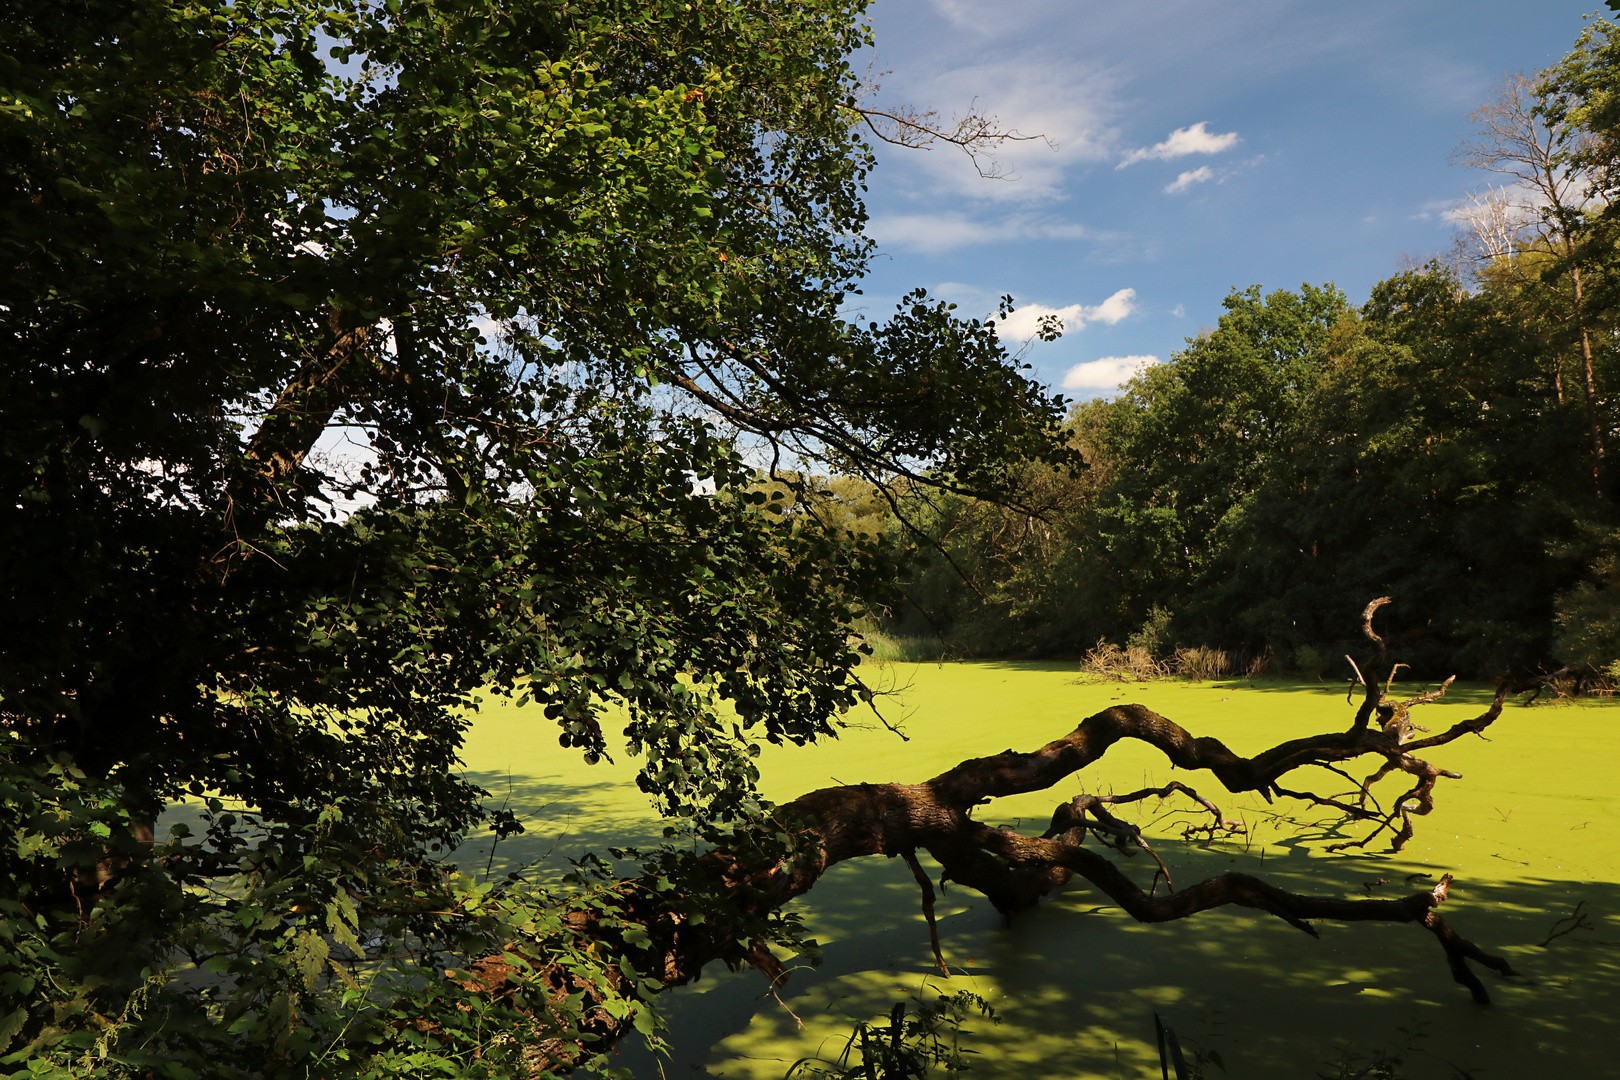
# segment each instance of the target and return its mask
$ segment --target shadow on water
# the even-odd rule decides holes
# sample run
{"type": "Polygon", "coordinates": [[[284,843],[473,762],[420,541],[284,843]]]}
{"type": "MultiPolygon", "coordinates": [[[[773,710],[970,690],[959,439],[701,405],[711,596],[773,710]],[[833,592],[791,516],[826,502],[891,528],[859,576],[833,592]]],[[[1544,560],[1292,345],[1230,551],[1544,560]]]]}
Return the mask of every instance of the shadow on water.
{"type": "Polygon", "coordinates": [[[611,863],[607,848],[649,847],[662,842],[663,822],[648,809],[641,813],[627,812],[624,784],[617,780],[588,783],[556,777],[534,777],[512,773],[468,772],[466,778],[491,793],[487,806],[511,811],[524,826],[524,832],[498,841],[488,832],[471,837],[454,853],[454,861],[463,873],[496,879],[519,872],[532,883],[552,886],[573,870],[571,861],[591,852],[611,863]]]}
{"type": "MultiPolygon", "coordinates": [[[[1613,1006],[1620,950],[1620,885],[1550,879],[1464,883],[1443,912],[1459,932],[1512,962],[1524,977],[1505,980],[1481,971],[1496,1004],[1481,1009],[1453,982],[1433,936],[1413,925],[1321,923],[1318,941],[1269,916],[1231,907],[1158,927],[1135,924],[1081,882],[1008,925],[980,897],[952,890],[942,907],[941,938],[954,978],[945,981],[933,967],[915,887],[899,863],[868,859],[834,869],[809,897],[809,922],[827,944],[821,968],[797,970],[778,1005],[757,974],[728,975],[666,994],[659,1003],[673,1033],[667,1076],[778,1077],[808,1052],[835,1056],[852,1020],[875,1015],[919,988],[970,988],[993,1000],[1005,1023],[974,1023],[975,1073],[985,1077],[1142,1077],[1158,1075],[1151,1016],[1156,1010],[1190,1042],[1219,1051],[1231,1077],[1311,1077],[1348,1052],[1393,1048],[1414,1031],[1418,1050],[1403,1075],[1450,1078],[1450,1063],[1484,1078],[1612,1075],[1620,1023],[1613,1006]],[[1539,945],[1580,900],[1592,915],[1586,928],[1539,945]]],[[[1433,878],[1407,880],[1388,861],[1357,858],[1326,860],[1300,856],[1267,859],[1265,875],[1288,889],[1319,894],[1392,898],[1426,886],[1433,878]]],[[[1258,858],[1196,846],[1175,854],[1173,867],[1184,884],[1231,869],[1257,870],[1258,858]]],[[[636,1076],[658,1075],[650,1054],[635,1047],[620,1055],[636,1076]]]]}
{"type": "Polygon", "coordinates": [[[1067,673],[1078,675],[1081,669],[1078,661],[1053,661],[988,660],[984,661],[972,661],[942,662],[942,666],[957,663],[984,672],[1055,673],[1067,673]]]}

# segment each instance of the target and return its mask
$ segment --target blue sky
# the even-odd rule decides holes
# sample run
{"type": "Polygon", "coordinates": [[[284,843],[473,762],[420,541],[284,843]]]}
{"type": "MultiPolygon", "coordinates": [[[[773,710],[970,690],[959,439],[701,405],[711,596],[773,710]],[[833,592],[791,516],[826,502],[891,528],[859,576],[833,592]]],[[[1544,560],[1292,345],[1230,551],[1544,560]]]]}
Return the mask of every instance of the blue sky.
{"type": "Polygon", "coordinates": [[[1272,0],[996,0],[877,0],[870,12],[876,36],[877,105],[936,109],[944,120],[977,105],[1007,126],[1054,141],[1011,144],[1000,156],[1018,180],[982,180],[965,156],[946,146],[923,151],[883,147],[868,193],[869,233],[881,245],[863,301],[874,318],[915,285],[958,303],[965,315],[988,315],[1001,292],[1014,294],[1027,317],[1058,310],[1069,328],[1058,343],[1034,343],[1026,355],[1037,376],[1074,398],[1109,393],[1131,357],[1165,358],[1220,315],[1222,298],[1234,287],[1289,288],[1332,281],[1359,304],[1375,282],[1396,272],[1403,253],[1420,259],[1451,248],[1447,208],[1490,177],[1451,161],[1475,106],[1489,97],[1504,74],[1540,70],[1566,55],[1597,2],[1360,0],[1353,4],[1272,0]]]}

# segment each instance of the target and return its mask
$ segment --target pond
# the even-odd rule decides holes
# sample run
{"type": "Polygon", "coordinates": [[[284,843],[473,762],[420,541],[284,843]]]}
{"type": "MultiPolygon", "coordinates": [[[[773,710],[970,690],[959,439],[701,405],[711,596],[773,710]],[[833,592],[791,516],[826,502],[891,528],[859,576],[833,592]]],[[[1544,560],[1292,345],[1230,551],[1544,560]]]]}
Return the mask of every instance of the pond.
{"type": "MultiPolygon", "coordinates": [[[[903,997],[967,988],[992,1001],[1002,1022],[970,1021],[974,1077],[1156,1078],[1155,1011],[1189,1044],[1218,1052],[1230,1078],[1338,1076],[1337,1061],[1409,1045],[1403,1077],[1508,1077],[1620,1075],[1620,1034],[1620,793],[1620,710],[1600,703],[1511,705],[1484,738],[1468,737],[1424,755],[1464,779],[1440,781],[1435,809],[1398,856],[1380,838],[1362,852],[1330,853],[1326,847],[1345,836],[1330,813],[1227,794],[1210,775],[1175,772],[1157,751],[1129,742],[1056,788],[983,806],[978,819],[1039,833],[1057,803],[1080,791],[1122,792],[1179,778],[1249,825],[1248,835],[1212,841],[1181,839],[1188,804],[1147,799],[1122,813],[1141,824],[1181,886],[1233,868],[1263,875],[1292,891],[1344,897],[1407,895],[1449,871],[1457,880],[1443,914],[1458,932],[1511,961],[1526,977],[1507,980],[1482,972],[1495,1004],[1479,1008],[1452,979],[1433,936],[1414,926],[1318,923],[1318,941],[1269,916],[1231,907],[1163,925],[1138,925],[1080,880],[1007,925],[981,895],[953,887],[937,904],[942,944],[954,976],[946,981],[933,964],[915,882],[902,861],[870,857],[835,866],[798,905],[825,952],[820,968],[798,968],[776,998],[758,973],[711,966],[700,982],[662,994],[657,1003],[670,1026],[670,1058],[627,1045],[618,1058],[639,1077],[779,1078],[804,1055],[836,1056],[854,1020],[874,1017],[903,997]],[[1584,924],[1545,942],[1580,903],[1584,924]]],[[[1344,686],[1280,680],[1129,684],[1078,681],[1074,665],[987,662],[873,667],[885,717],[904,728],[905,741],[866,715],[835,743],[807,748],[765,748],[761,761],[765,793],[779,802],[832,783],[923,781],[965,758],[1041,746],[1113,702],[1138,702],[1243,754],[1349,724],[1344,686]]],[[[495,701],[480,711],[465,751],[469,774],[517,812],[529,830],[490,852],[487,839],[468,842],[457,859],[470,872],[534,863],[543,878],[567,871],[567,857],[613,845],[656,842],[661,825],[630,781],[633,762],[586,766],[556,745],[554,727],[538,710],[495,701]]],[[[1442,702],[1415,710],[1414,720],[1435,730],[1484,711],[1490,690],[1456,685],[1442,702]]],[[[1153,866],[1140,854],[1125,867],[1146,888],[1153,866]]],[[[1341,791],[1349,784],[1324,772],[1316,790],[1341,791]]],[[[1403,698],[1427,687],[1395,684],[1403,698]]],[[[1380,794],[1404,790],[1396,778],[1380,794]]]]}

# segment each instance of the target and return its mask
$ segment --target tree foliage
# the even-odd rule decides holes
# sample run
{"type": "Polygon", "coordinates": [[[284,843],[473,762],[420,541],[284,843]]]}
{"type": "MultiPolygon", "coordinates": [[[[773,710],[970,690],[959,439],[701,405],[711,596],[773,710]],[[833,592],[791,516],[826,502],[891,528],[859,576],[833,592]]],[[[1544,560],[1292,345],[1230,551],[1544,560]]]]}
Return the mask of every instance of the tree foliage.
{"type": "MultiPolygon", "coordinates": [[[[1471,293],[1448,269],[1433,264],[1381,282],[1359,311],[1331,286],[1263,294],[1257,287],[1231,294],[1219,324],[1163,364],[1140,373],[1115,400],[1091,402],[1073,411],[1068,428],[1094,474],[1063,511],[1046,522],[1057,531],[1046,552],[1014,551],[1006,531],[979,537],[955,555],[958,565],[987,568],[980,594],[1030,581],[1030,606],[1063,610],[1068,638],[1017,637],[1030,650],[1081,652],[1102,636],[1121,642],[1167,612],[1174,618],[1148,635],[1160,646],[1208,644],[1293,665],[1299,656],[1343,653],[1357,597],[1395,594],[1402,605],[1389,616],[1408,662],[1438,677],[1457,671],[1486,678],[1563,661],[1588,662],[1558,645],[1557,596],[1596,576],[1596,545],[1613,519],[1611,503],[1594,488],[1584,401],[1558,392],[1556,355],[1569,348],[1569,332],[1524,293],[1540,286],[1533,274],[1486,273],[1471,293]]],[[[908,591],[936,622],[961,638],[1006,639],[1005,617],[964,589],[942,604],[935,565],[908,591]]],[[[1604,425],[1612,428],[1613,346],[1597,351],[1604,425]]],[[[1517,258],[1533,266],[1542,255],[1529,250],[1517,258]]]]}
{"type": "Polygon", "coordinates": [[[899,475],[985,494],[1008,490],[1007,460],[1048,455],[1058,407],[1005,356],[991,326],[967,322],[917,293],[880,324],[840,315],[869,255],[859,194],[872,159],[856,128],[859,87],[846,58],[867,40],[859,0],[626,4],[600,0],[196,0],[75,0],[17,11],[0,46],[0,267],[0,583],[9,617],[0,633],[0,735],[4,755],[0,1059],[9,1069],[84,1075],[499,1075],[589,1062],[586,1005],[651,1034],[647,997],[661,975],[601,946],[626,898],[587,874],[569,896],[474,882],[445,859],[489,814],[456,767],[459,742],[482,689],[538,701],[566,752],[639,757],[638,783],[660,809],[707,838],[766,819],[754,787],[756,742],[827,738],[863,696],[848,628],[891,570],[876,539],[853,542],[754,483],[761,453],[795,451],[880,480],[899,475]],[[556,1000],[543,985],[492,997],[466,969],[492,953],[531,966],[540,954],[585,990],[556,1000]],[[201,807],[204,831],[151,835],[156,814],[180,798],[201,807]]]}

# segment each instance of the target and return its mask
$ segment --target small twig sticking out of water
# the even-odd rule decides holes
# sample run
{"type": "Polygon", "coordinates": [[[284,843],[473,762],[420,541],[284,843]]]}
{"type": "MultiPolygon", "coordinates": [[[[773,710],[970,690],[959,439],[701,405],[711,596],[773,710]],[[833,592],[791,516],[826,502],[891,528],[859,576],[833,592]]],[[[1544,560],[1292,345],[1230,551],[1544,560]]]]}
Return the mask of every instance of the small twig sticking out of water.
{"type": "Polygon", "coordinates": [[[800,1030],[803,1030],[806,1026],[802,1018],[791,1009],[780,996],[775,983],[772,983],[770,990],[771,995],[788,1015],[793,1018],[800,1030]]]}
{"type": "Polygon", "coordinates": [[[1585,900],[1578,902],[1571,915],[1561,918],[1554,923],[1552,929],[1544,940],[1537,947],[1548,948],[1552,941],[1573,933],[1578,930],[1586,930],[1591,931],[1597,929],[1588,921],[1587,914],[1584,910],[1585,900]]]}

